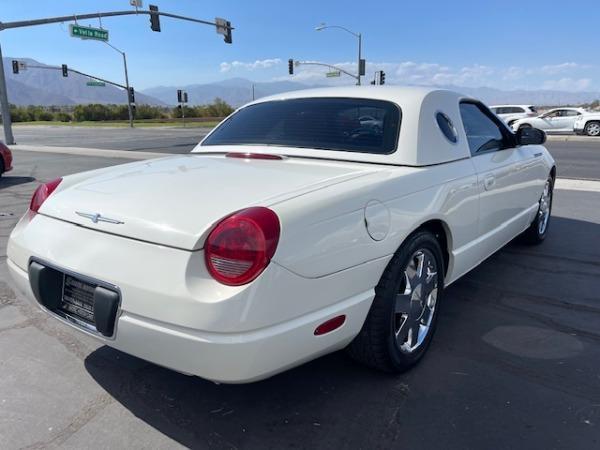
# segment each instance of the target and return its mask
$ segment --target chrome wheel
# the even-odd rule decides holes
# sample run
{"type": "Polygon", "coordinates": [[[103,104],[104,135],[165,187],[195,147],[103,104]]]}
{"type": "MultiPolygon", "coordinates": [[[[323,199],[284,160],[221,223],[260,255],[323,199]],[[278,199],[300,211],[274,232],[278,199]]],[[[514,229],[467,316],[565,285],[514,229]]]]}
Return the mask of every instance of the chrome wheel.
{"type": "Polygon", "coordinates": [[[413,253],[404,272],[400,287],[395,299],[395,305],[393,319],[393,329],[397,348],[404,353],[412,353],[421,346],[430,331],[435,311],[438,293],[438,269],[436,260],[432,252],[426,249],[420,249],[413,253]]]}
{"type": "Polygon", "coordinates": [[[543,192],[539,203],[538,216],[538,231],[539,235],[543,235],[546,231],[550,215],[551,206],[552,200],[552,180],[549,178],[546,182],[545,187],[543,192]]]}
{"type": "Polygon", "coordinates": [[[599,136],[600,134],[600,123],[594,122],[593,123],[589,123],[586,127],[586,134],[589,136],[599,136]]]}

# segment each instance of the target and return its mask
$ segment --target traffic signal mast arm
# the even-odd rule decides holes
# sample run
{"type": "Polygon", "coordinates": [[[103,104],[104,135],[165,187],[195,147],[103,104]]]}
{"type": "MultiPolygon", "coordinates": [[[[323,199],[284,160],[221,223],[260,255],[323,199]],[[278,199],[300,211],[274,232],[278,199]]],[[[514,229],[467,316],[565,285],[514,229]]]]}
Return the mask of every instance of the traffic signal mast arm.
{"type": "MultiPolygon", "coordinates": [[[[75,21],[86,19],[131,15],[147,14],[148,15],[153,14],[176,19],[189,21],[202,24],[215,26],[219,25],[215,22],[213,22],[165,12],[145,10],[126,10],[124,11],[100,12],[87,14],[73,15],[49,18],[22,21],[8,22],[0,22],[0,31],[7,29],[24,27],[56,23],[75,21]]],[[[230,30],[236,29],[234,27],[226,26],[230,30]]]]}
{"type": "Polygon", "coordinates": [[[295,61],[294,62],[294,66],[303,65],[314,65],[326,67],[339,71],[353,78],[358,80],[359,78],[360,77],[339,67],[329,64],[317,62],[295,61]]]}
{"type": "MultiPolygon", "coordinates": [[[[126,86],[92,75],[70,68],[66,69],[71,72],[97,80],[126,90],[126,86]]],[[[28,63],[27,67],[32,68],[50,70],[58,70],[62,71],[64,69],[61,67],[47,66],[29,65],[28,63]]]]}

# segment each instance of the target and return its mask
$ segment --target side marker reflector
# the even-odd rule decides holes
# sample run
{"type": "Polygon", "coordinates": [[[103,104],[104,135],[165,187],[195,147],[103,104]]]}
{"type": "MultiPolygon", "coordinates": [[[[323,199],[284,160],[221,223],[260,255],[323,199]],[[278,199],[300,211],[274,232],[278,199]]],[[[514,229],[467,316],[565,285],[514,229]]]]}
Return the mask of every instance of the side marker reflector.
{"type": "Polygon", "coordinates": [[[320,325],[315,329],[314,334],[316,336],[322,335],[330,332],[340,327],[345,323],[346,317],[345,315],[340,315],[328,320],[320,325]]]}

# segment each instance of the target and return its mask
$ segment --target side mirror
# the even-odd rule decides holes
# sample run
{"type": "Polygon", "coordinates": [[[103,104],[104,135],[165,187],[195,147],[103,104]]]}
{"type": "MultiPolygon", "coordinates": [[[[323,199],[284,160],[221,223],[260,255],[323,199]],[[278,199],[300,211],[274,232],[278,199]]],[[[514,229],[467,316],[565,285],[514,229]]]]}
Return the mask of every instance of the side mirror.
{"type": "Polygon", "coordinates": [[[546,133],[540,129],[529,127],[525,127],[518,130],[516,134],[517,144],[520,145],[543,145],[546,141],[546,133]]]}

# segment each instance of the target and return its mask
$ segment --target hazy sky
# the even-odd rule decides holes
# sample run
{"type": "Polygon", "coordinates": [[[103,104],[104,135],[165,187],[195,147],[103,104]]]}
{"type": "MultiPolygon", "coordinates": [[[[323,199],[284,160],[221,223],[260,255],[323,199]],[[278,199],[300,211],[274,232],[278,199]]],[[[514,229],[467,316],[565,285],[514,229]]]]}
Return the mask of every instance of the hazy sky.
{"type": "MultiPolygon", "coordinates": [[[[287,75],[287,58],[340,64],[352,71],[357,51],[356,38],[340,30],[331,29],[318,32],[313,29],[321,22],[343,26],[363,34],[363,54],[368,62],[368,79],[377,70],[385,69],[388,83],[487,86],[508,89],[600,90],[600,63],[597,56],[600,16],[599,0],[580,0],[575,3],[533,0],[471,1],[464,0],[426,1],[385,0],[367,2],[312,0],[299,1],[155,0],[160,10],[204,19],[227,18],[236,27],[232,45],[226,45],[213,28],[161,17],[162,33],[151,32],[147,15],[104,19],[102,25],[109,30],[111,43],[127,52],[132,84],[141,89],[158,85],[173,86],[214,81],[232,77],[243,77],[258,81],[289,79],[319,83],[353,83],[349,78],[325,79],[325,69],[299,68],[294,78],[287,75]]],[[[47,64],[67,64],[75,68],[117,81],[123,78],[122,63],[119,55],[103,43],[70,38],[67,23],[1,31],[0,42],[5,57],[31,57],[47,64]]],[[[0,0],[0,20],[5,22],[71,14],[130,9],[129,0],[0,0]]],[[[85,20],[79,24],[98,26],[98,20],[85,20]]]]}

